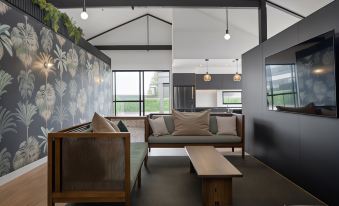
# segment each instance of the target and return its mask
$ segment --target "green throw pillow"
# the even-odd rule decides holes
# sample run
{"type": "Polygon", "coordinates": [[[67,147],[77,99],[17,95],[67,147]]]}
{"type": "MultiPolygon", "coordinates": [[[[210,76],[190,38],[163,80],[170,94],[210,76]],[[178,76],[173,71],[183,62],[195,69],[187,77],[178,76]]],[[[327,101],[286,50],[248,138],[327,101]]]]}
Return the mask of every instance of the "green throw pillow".
{"type": "Polygon", "coordinates": [[[117,125],[120,130],[120,132],[128,132],[128,130],[124,123],[120,120],[118,124],[117,125]]]}

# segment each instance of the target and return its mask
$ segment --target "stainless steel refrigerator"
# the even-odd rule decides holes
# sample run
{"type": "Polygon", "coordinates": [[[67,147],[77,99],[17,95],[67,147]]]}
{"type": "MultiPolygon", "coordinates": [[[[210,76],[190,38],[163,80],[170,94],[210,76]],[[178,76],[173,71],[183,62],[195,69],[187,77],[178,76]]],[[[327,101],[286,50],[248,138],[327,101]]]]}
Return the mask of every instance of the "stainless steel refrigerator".
{"type": "Polygon", "coordinates": [[[173,105],[175,110],[189,112],[195,111],[195,86],[174,86],[173,97],[173,105]]]}

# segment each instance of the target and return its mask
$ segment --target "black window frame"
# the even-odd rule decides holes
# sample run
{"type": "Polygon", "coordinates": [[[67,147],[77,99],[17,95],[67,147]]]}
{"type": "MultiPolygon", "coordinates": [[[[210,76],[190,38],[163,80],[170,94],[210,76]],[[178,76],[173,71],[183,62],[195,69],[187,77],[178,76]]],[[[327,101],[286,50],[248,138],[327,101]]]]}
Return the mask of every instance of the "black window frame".
{"type": "Polygon", "coordinates": [[[113,93],[113,101],[112,99],[114,111],[113,114],[115,117],[117,114],[117,103],[122,102],[122,103],[126,102],[130,102],[139,103],[139,116],[145,116],[145,97],[144,78],[144,73],[147,72],[168,72],[169,76],[169,83],[167,84],[170,84],[171,80],[171,75],[170,70],[112,70],[113,75],[113,89],[112,87],[113,93]],[[116,73],[118,72],[138,72],[139,74],[139,100],[116,100],[117,95],[116,94],[116,73]]]}
{"type": "Polygon", "coordinates": [[[232,90],[228,91],[222,91],[222,104],[225,105],[231,105],[229,104],[234,105],[241,105],[241,106],[237,107],[228,107],[231,108],[235,108],[239,109],[237,108],[242,108],[242,93],[242,89],[241,91],[239,90],[232,90]],[[224,103],[224,93],[240,93],[241,95],[241,103],[224,103]]]}

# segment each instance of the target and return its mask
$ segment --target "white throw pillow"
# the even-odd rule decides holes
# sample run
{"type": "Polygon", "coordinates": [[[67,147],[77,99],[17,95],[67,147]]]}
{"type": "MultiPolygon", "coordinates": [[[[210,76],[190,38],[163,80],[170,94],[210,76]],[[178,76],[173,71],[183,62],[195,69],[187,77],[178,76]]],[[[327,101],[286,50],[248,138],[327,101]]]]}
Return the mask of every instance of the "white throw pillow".
{"type": "Polygon", "coordinates": [[[166,135],[170,133],[168,131],[163,117],[161,117],[163,116],[159,117],[155,119],[149,119],[149,122],[151,127],[153,131],[153,135],[156,136],[166,135]]]}
{"type": "Polygon", "coordinates": [[[227,117],[218,117],[217,115],[216,120],[217,118],[218,131],[217,135],[233,135],[237,136],[236,123],[236,118],[235,116],[227,117]]]}
{"type": "Polygon", "coordinates": [[[95,113],[92,119],[93,132],[116,132],[112,126],[107,122],[107,119],[96,113],[95,113]]]}

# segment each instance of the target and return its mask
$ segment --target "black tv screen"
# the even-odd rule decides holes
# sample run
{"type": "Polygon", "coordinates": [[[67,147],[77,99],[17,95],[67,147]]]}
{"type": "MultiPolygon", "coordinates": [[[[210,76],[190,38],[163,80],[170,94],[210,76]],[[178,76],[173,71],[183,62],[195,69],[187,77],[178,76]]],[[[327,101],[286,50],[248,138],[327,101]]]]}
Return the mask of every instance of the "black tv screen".
{"type": "Polygon", "coordinates": [[[337,117],[337,101],[336,86],[335,61],[336,57],[335,52],[335,32],[331,31],[301,43],[290,48],[265,58],[266,81],[267,95],[267,105],[269,110],[299,113],[332,117],[337,117]]]}

